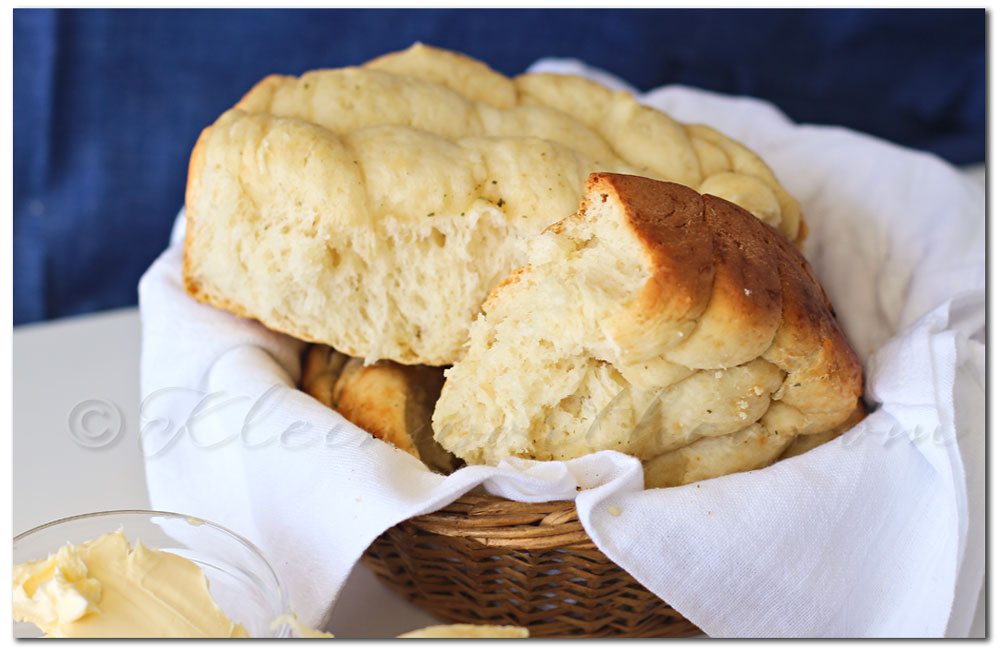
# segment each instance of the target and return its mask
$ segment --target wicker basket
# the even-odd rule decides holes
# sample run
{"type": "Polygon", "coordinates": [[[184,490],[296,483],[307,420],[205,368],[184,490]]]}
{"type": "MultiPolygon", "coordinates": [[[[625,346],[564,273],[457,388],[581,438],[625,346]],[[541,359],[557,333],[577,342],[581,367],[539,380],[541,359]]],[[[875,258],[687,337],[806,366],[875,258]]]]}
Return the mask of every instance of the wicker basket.
{"type": "Polygon", "coordinates": [[[573,501],[526,504],[483,494],[468,494],[438,512],[410,519],[384,532],[366,551],[362,560],[391,589],[445,622],[487,624],[513,624],[528,627],[533,637],[681,637],[699,634],[700,630],[607,558],[590,540],[577,517],[573,501]]]}

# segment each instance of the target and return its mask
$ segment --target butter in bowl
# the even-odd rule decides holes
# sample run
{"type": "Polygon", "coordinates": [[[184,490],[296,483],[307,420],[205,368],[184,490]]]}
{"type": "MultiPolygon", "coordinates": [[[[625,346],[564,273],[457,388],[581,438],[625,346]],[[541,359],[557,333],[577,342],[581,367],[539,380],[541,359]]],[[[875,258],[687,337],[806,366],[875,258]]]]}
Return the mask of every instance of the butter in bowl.
{"type": "MultiPolygon", "coordinates": [[[[12,596],[15,638],[291,638],[334,638],[331,634],[301,624],[289,605],[287,593],[274,569],[252,543],[219,525],[194,517],[158,511],[110,511],[65,518],[33,529],[14,537],[12,596]]],[[[513,626],[479,626],[458,624],[427,627],[407,633],[400,638],[527,638],[528,630],[513,626]]]]}
{"type": "Polygon", "coordinates": [[[150,511],[110,511],[67,518],[35,528],[13,539],[13,589],[14,637],[214,638],[237,637],[283,638],[291,635],[287,624],[273,625],[274,620],[290,612],[286,591],[274,569],[252,543],[214,523],[179,514],[150,511]]]}

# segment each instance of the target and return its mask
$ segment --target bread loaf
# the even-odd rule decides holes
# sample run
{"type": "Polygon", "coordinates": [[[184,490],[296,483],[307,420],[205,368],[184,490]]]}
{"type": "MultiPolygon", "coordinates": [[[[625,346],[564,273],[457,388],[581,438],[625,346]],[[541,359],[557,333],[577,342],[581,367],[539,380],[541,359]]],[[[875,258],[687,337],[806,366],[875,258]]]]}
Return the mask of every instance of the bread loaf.
{"type": "Polygon", "coordinates": [[[308,351],[303,366],[302,389],[327,406],[336,410],[348,420],[377,437],[413,455],[438,472],[449,473],[458,465],[455,458],[434,441],[430,424],[432,411],[444,380],[441,370],[433,367],[400,365],[389,361],[381,361],[365,367],[361,359],[348,357],[322,345],[312,345],[308,351]]]}
{"type": "Polygon", "coordinates": [[[466,462],[494,464],[508,456],[561,461],[606,448],[633,454],[644,462],[648,487],[675,485],[763,466],[778,458],[797,436],[822,434],[842,424],[858,407],[862,384],[860,363],[836,323],[823,290],[799,251],[773,228],[732,203],[676,184],[603,172],[590,177],[579,212],[555,224],[533,240],[527,262],[494,289],[472,327],[470,352],[450,369],[433,417],[435,439],[466,462]]]}
{"type": "Polygon", "coordinates": [[[528,73],[513,80],[456,53],[418,45],[364,66],[309,72],[300,77],[268,76],[202,134],[192,152],[186,197],[185,288],[194,297],[303,340],[323,343],[370,363],[383,358],[406,364],[448,365],[464,356],[469,327],[490,289],[526,259],[525,240],[575,210],[586,175],[598,170],[637,174],[699,187],[741,203],[795,242],[804,234],[799,207],[755,154],[706,126],[683,125],[623,94],[578,77],[528,73]]]}

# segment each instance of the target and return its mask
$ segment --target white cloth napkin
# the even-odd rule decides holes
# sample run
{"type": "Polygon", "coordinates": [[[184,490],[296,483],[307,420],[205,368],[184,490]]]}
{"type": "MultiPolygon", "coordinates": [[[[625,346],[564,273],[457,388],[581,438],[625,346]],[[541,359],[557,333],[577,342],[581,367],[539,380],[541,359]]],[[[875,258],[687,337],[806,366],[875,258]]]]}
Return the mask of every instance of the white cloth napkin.
{"type": "MultiPolygon", "coordinates": [[[[522,501],[574,498],[583,526],[604,553],[713,637],[958,636],[967,635],[985,572],[985,194],[944,161],[841,128],[795,125],[770,104],[671,85],[639,97],[682,121],[708,123],[759,152],[802,205],[811,231],[805,252],[828,292],[843,328],[865,362],[867,401],[878,409],[846,435],[807,454],[759,470],[668,489],[642,490],[641,464],[611,450],[565,462],[514,461],[497,467],[472,466],[445,477],[430,473],[412,456],[381,443],[296,389],[302,343],[192,300],[182,292],[180,238],[150,267],[139,286],[142,321],[142,434],[150,496],[154,507],[209,518],[245,535],[263,549],[287,585],[293,606],[305,623],[321,625],[356,560],[375,537],[401,520],[441,508],[481,482],[492,493],[522,501]]],[[[584,74],[622,88],[622,82],[572,61],[545,60],[533,69],[584,74]]]]}

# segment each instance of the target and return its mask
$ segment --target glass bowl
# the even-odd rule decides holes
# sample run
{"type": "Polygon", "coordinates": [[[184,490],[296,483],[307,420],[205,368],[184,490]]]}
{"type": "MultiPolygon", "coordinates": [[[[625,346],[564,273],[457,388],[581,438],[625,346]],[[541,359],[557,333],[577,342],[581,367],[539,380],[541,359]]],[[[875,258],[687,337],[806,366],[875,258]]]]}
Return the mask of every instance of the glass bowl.
{"type": "MultiPolygon", "coordinates": [[[[199,565],[207,577],[210,594],[218,606],[236,623],[241,623],[253,638],[283,638],[291,636],[288,626],[283,624],[274,631],[269,628],[278,616],[290,612],[286,591],[277,574],[257,547],[244,538],[212,522],[176,513],[136,510],[124,510],[93,513],[61,519],[35,528],[15,537],[13,543],[13,564],[46,558],[68,543],[79,544],[122,528],[132,547],[139,539],[145,546],[176,554],[199,565]]],[[[14,638],[40,637],[41,633],[31,622],[14,623],[14,638]]]]}

